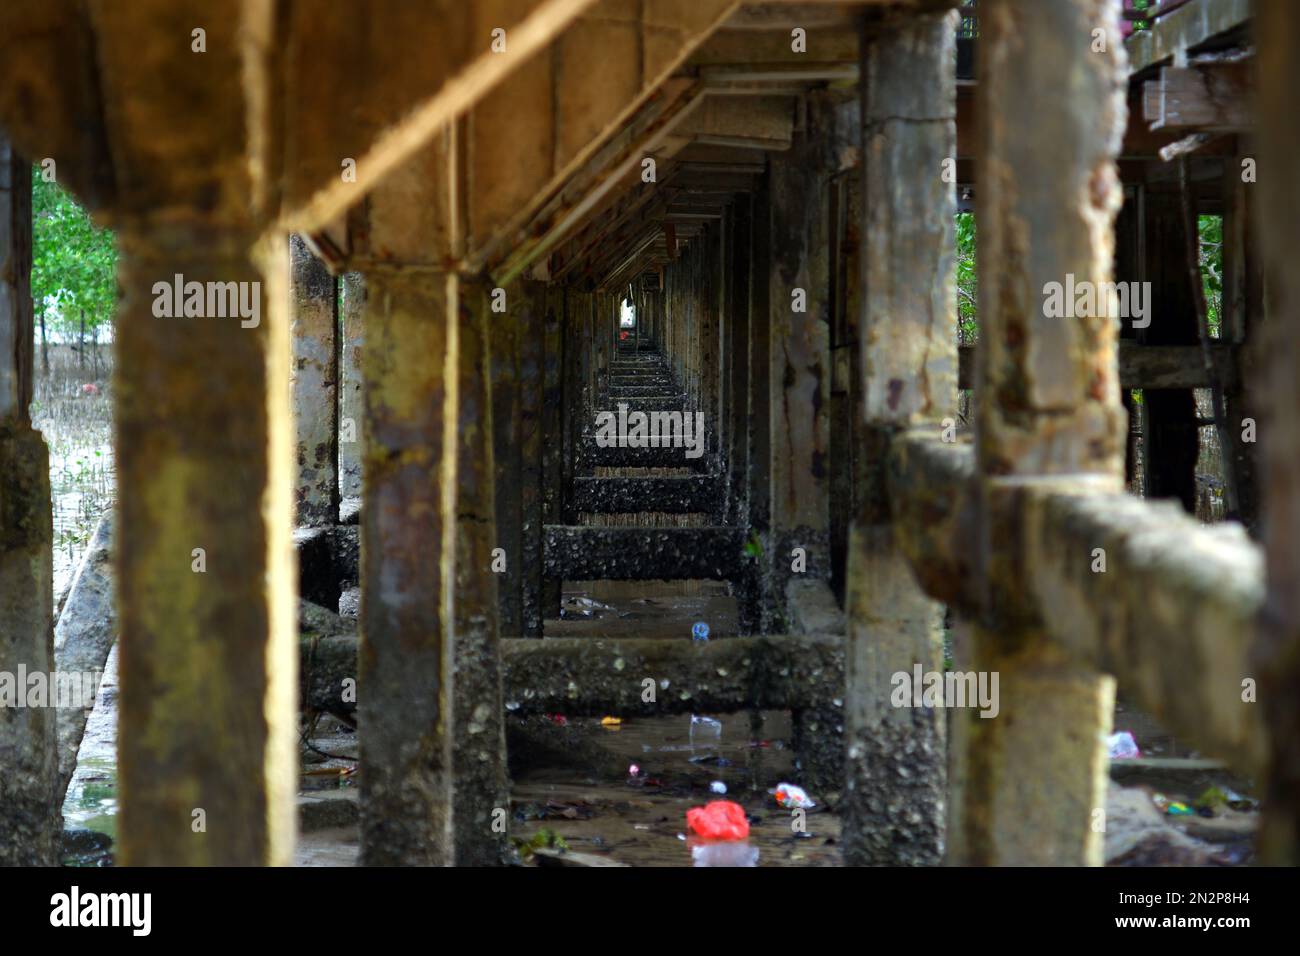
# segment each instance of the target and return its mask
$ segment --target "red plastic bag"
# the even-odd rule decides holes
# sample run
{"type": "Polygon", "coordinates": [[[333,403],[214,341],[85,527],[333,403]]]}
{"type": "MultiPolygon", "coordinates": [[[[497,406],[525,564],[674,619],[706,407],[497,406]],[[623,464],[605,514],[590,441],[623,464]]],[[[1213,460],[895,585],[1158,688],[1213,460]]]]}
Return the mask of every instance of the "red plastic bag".
{"type": "Polygon", "coordinates": [[[744,809],[736,803],[729,801],[713,801],[702,807],[694,807],[687,810],[687,827],[705,839],[728,840],[745,840],[749,834],[749,826],[744,809]]]}

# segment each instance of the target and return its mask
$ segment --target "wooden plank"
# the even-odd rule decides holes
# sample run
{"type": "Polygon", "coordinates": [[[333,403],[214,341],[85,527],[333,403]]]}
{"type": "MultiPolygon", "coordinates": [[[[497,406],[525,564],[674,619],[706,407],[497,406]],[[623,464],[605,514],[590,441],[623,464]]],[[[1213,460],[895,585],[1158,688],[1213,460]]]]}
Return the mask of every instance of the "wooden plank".
{"type": "Polygon", "coordinates": [[[1238,28],[1247,23],[1253,16],[1252,0],[1197,0],[1157,19],[1150,29],[1133,33],[1126,41],[1129,75],[1136,74],[1159,62],[1175,57],[1181,52],[1190,51],[1216,37],[1238,28]]]}
{"type": "Polygon", "coordinates": [[[1251,130],[1254,125],[1251,107],[1254,81],[1251,61],[1243,61],[1196,64],[1186,68],[1162,67],[1158,81],[1157,114],[1152,118],[1151,129],[1175,131],[1242,132],[1251,130]]]}
{"type": "MultiPolygon", "coordinates": [[[[1119,384],[1123,389],[1190,389],[1211,387],[1221,382],[1229,387],[1239,381],[1239,347],[1226,342],[1217,342],[1210,348],[1216,370],[1213,377],[1206,371],[1199,346],[1183,345],[1145,345],[1132,340],[1119,340],[1119,384]]],[[[958,388],[969,389],[974,387],[977,346],[960,346],[958,388]]]]}

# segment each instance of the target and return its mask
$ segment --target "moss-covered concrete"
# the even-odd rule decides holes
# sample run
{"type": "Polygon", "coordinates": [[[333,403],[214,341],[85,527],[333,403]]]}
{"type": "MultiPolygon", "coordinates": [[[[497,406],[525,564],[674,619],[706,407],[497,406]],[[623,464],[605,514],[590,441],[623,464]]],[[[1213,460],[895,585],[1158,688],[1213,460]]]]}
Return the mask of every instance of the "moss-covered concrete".
{"type": "Polygon", "coordinates": [[[260,252],[260,267],[250,258],[251,238],[243,233],[155,223],[120,233],[119,282],[123,293],[115,330],[116,455],[120,487],[115,567],[120,625],[119,862],[131,865],[248,865],[289,863],[295,835],[296,657],[292,654],[295,583],[291,558],[288,253],[283,241],[260,252]],[[153,286],[178,274],[187,282],[237,282],[260,299],[260,322],[245,328],[238,317],[158,317],[153,286]]]}

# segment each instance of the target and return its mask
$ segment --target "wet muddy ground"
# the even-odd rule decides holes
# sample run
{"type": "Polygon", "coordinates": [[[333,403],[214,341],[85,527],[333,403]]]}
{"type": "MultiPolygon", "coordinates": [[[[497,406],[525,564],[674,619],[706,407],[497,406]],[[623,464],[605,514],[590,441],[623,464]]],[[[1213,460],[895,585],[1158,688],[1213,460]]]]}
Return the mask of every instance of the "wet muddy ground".
{"type": "MultiPolygon", "coordinates": [[[[556,716],[509,719],[513,741],[510,837],[526,866],[540,862],[529,845],[565,845],[574,853],[632,866],[693,866],[700,846],[687,832],[686,810],[723,797],[713,790],[719,783],[744,809],[750,824],[749,847],[758,866],[821,866],[841,864],[836,793],[809,793],[816,805],[800,822],[768,791],[793,777],[790,716],[782,712],[764,712],[609,720],[556,716]],[[545,740],[530,763],[518,741],[545,740]]],[[[1257,814],[1248,801],[1250,786],[1208,761],[1201,770],[1167,769],[1161,762],[1198,756],[1185,743],[1167,734],[1154,720],[1120,702],[1115,728],[1132,731],[1141,746],[1144,764],[1114,762],[1107,803],[1106,858],[1109,865],[1240,865],[1249,863],[1257,814]],[[1191,805],[1209,785],[1248,799],[1242,810],[1222,805],[1203,816],[1191,805]],[[1161,800],[1189,804],[1190,814],[1172,817],[1162,810],[1161,800]]],[[[635,591],[624,585],[567,589],[564,620],[547,621],[548,634],[567,636],[678,636],[689,641],[694,622],[710,622],[712,640],[734,634],[734,601],[712,584],[691,585],[695,593],[673,595],[679,584],[640,584],[635,591]]],[[[301,828],[294,863],[304,866],[355,865],[358,859],[356,733],[327,717],[302,751],[301,828]]],[[[64,858],[72,865],[105,866],[112,860],[108,841],[116,836],[116,647],[111,655],[64,808],[66,829],[78,833],[64,858]]]]}

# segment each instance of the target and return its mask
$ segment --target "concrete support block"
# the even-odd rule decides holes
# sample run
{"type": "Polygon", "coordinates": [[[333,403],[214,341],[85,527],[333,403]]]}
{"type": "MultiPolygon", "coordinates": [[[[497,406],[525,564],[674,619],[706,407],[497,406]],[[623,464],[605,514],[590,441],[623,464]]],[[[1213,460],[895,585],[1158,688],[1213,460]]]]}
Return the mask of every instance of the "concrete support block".
{"type": "Polygon", "coordinates": [[[367,341],[363,359],[366,405],[365,505],[361,525],[362,640],[357,679],[361,769],[361,822],[362,862],[369,865],[447,865],[453,861],[452,745],[456,713],[453,707],[455,554],[457,539],[458,388],[460,356],[459,283],[455,276],[423,269],[394,270],[376,269],[367,274],[367,341]]]}
{"type": "Polygon", "coordinates": [[[293,358],[290,378],[295,429],[295,500],[297,524],[311,526],[337,523],[339,500],[338,388],[339,374],[337,295],[335,280],[320,260],[315,257],[300,236],[292,235],[289,240],[292,299],[291,333],[293,358]]]}
{"type": "Polygon", "coordinates": [[[120,230],[118,280],[122,293],[115,330],[116,459],[120,487],[115,568],[120,626],[119,815],[118,862],[127,865],[284,865],[290,863],[295,836],[296,742],[295,573],[292,558],[289,251],[283,240],[264,246],[255,261],[250,255],[254,236],[238,231],[148,223],[120,230]]]}

